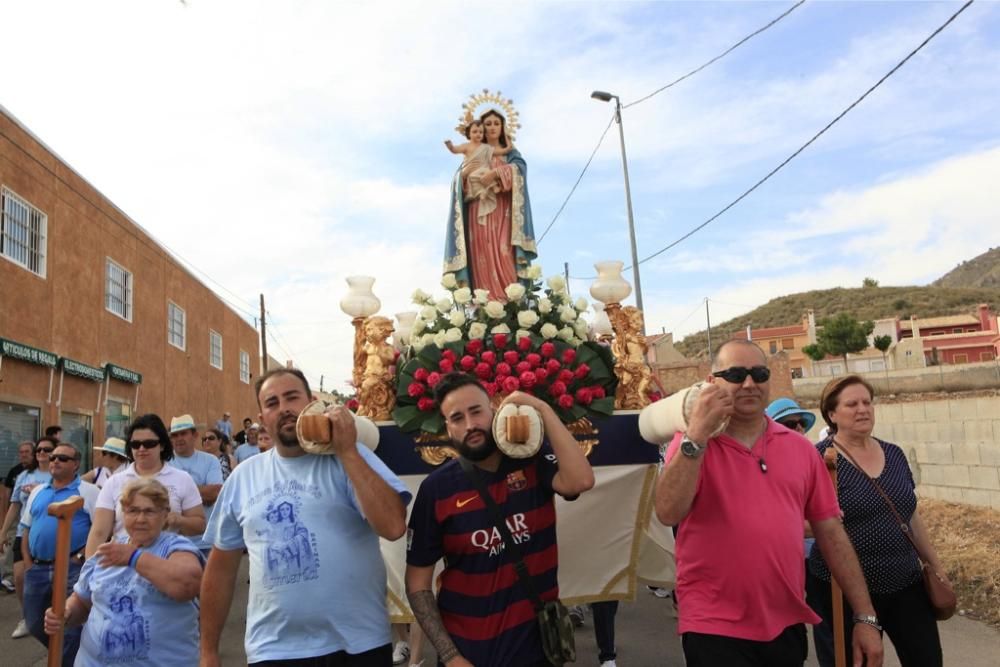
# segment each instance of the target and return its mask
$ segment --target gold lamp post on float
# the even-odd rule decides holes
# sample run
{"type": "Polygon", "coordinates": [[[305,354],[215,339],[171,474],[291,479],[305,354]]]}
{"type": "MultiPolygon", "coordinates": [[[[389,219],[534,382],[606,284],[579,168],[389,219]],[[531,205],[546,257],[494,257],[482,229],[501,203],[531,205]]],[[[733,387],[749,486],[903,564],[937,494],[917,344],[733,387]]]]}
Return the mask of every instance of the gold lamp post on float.
{"type": "Polygon", "coordinates": [[[643,334],[644,324],[641,310],[633,306],[622,307],[621,302],[631,294],[632,288],[621,276],[623,261],[606,261],[595,263],[598,275],[590,289],[591,297],[604,304],[604,310],[614,334],[611,349],[615,359],[615,372],[619,382],[615,398],[615,408],[622,410],[639,410],[649,404],[648,391],[652,375],[645,357],[647,345],[643,334]]]}
{"type": "Polygon", "coordinates": [[[342,298],[339,305],[342,311],[352,318],[352,323],[355,328],[355,335],[353,353],[354,357],[352,380],[356,389],[360,389],[363,377],[364,367],[364,323],[367,318],[377,312],[381,306],[381,302],[371,290],[376,278],[368,276],[350,276],[345,279],[349,287],[347,294],[342,298]]]}

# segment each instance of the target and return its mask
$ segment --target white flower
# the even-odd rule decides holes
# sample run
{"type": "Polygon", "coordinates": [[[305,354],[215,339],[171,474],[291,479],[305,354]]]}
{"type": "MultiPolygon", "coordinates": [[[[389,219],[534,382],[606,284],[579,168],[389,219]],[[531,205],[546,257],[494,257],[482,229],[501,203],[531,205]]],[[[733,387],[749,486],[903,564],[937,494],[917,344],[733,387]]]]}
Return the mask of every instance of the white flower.
{"type": "Polygon", "coordinates": [[[580,312],[583,312],[587,310],[589,306],[587,300],[581,297],[576,300],[574,305],[575,309],[580,312]]]}
{"type": "Polygon", "coordinates": [[[577,319],[573,324],[574,333],[575,333],[577,337],[584,339],[588,338],[589,330],[588,323],[581,319],[577,319]]]}
{"type": "Polygon", "coordinates": [[[424,346],[429,345],[434,343],[435,334],[429,332],[422,335],[422,343],[424,346]]]}
{"type": "Polygon", "coordinates": [[[446,334],[445,330],[442,330],[432,335],[432,341],[436,346],[440,348],[444,348],[446,341],[446,334]]]}
{"type": "Polygon", "coordinates": [[[551,312],[553,305],[551,301],[547,298],[542,297],[538,302],[538,312],[542,314],[547,314],[551,312]]]}
{"type": "Polygon", "coordinates": [[[445,333],[445,338],[446,342],[456,342],[462,340],[462,334],[461,330],[456,327],[447,329],[445,333]]]}
{"type": "Polygon", "coordinates": [[[571,306],[561,306],[559,310],[560,316],[560,321],[567,323],[573,322],[577,317],[576,310],[571,306]]]}
{"type": "Polygon", "coordinates": [[[573,347],[577,347],[582,344],[582,340],[574,336],[570,338],[567,342],[573,347]]]}
{"type": "Polygon", "coordinates": [[[475,339],[480,339],[484,338],[486,331],[486,325],[479,322],[475,322],[470,325],[468,333],[470,340],[475,339]]]}
{"type": "Polygon", "coordinates": [[[506,334],[510,334],[510,328],[505,324],[501,324],[493,327],[490,331],[491,334],[497,334],[501,333],[506,334]]]}
{"type": "Polygon", "coordinates": [[[558,330],[557,337],[565,341],[569,341],[574,335],[574,330],[568,326],[558,330]]]}
{"type": "Polygon", "coordinates": [[[518,329],[515,335],[515,340],[519,340],[524,337],[530,337],[530,332],[524,329],[518,329]]]}
{"type": "Polygon", "coordinates": [[[424,331],[426,327],[426,323],[423,319],[418,317],[414,322],[411,331],[411,336],[420,334],[424,331]]]}
{"type": "Polygon", "coordinates": [[[505,288],[505,293],[510,301],[518,301],[524,296],[526,289],[521,283],[512,283],[505,288]]]}
{"type": "Polygon", "coordinates": [[[503,304],[497,301],[489,301],[485,306],[485,311],[488,317],[492,319],[499,319],[503,317],[505,313],[505,310],[503,304]]]}
{"type": "Polygon", "coordinates": [[[540,332],[541,336],[545,339],[551,339],[557,336],[558,330],[555,324],[547,323],[541,326],[540,332]]]}
{"type": "Polygon", "coordinates": [[[420,318],[426,322],[431,323],[435,321],[437,317],[437,310],[432,306],[429,305],[422,308],[420,312],[420,318]]]}
{"type": "Polygon", "coordinates": [[[472,295],[471,290],[467,287],[463,287],[453,291],[453,298],[456,304],[463,305],[469,303],[472,299],[472,295]]]}
{"type": "Polygon", "coordinates": [[[446,298],[442,298],[436,302],[436,307],[439,312],[443,314],[449,313],[452,309],[452,301],[446,298]]]}
{"type": "Polygon", "coordinates": [[[426,304],[428,300],[432,297],[421,289],[416,289],[413,293],[411,297],[412,302],[418,305],[422,305],[426,304]]]}
{"type": "Polygon", "coordinates": [[[456,310],[451,313],[449,319],[451,324],[455,327],[460,327],[464,325],[466,321],[465,315],[461,310],[456,310]]]}
{"type": "Polygon", "coordinates": [[[489,291],[485,289],[475,289],[474,292],[475,297],[474,298],[475,303],[482,305],[485,305],[489,300],[489,291]]]}
{"type": "Polygon", "coordinates": [[[539,315],[535,311],[529,310],[525,310],[518,312],[517,319],[519,326],[525,329],[532,327],[539,321],[539,315]]]}
{"type": "Polygon", "coordinates": [[[542,266],[536,264],[529,267],[526,272],[527,277],[532,280],[539,280],[542,276],[542,266]]]}
{"type": "Polygon", "coordinates": [[[411,339],[411,345],[414,351],[419,353],[423,349],[425,345],[423,337],[417,336],[411,339]]]}
{"type": "Polygon", "coordinates": [[[554,275],[547,279],[547,284],[553,291],[558,292],[565,290],[566,286],[566,282],[564,278],[560,275],[554,275]]]}
{"type": "Polygon", "coordinates": [[[457,281],[454,273],[446,273],[442,278],[441,285],[447,289],[452,290],[458,287],[457,281]]]}

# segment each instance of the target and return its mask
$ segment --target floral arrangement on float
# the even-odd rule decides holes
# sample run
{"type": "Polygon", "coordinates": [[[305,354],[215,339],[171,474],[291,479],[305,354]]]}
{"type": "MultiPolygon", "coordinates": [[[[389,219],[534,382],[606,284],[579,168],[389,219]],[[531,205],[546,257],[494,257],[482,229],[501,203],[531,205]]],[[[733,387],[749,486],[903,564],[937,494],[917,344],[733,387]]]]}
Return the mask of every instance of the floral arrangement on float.
{"type": "Polygon", "coordinates": [[[392,417],[402,431],[435,434],[444,431],[444,422],[433,396],[434,387],[447,372],[462,371],[477,376],[495,404],[514,391],[527,392],[549,403],[566,424],[585,418],[612,415],[617,382],[614,359],[607,346],[589,340],[589,324],[581,317],[589,305],[583,297],[572,302],[563,276],[549,277],[543,286],[541,268],[535,264],[528,271],[529,286],[516,282],[505,287],[506,303],[496,300],[485,290],[460,286],[453,274],[445,274],[441,284],[450,294],[438,299],[418,288],[411,298],[420,309],[409,333],[410,348],[397,362],[397,395],[392,417]]]}

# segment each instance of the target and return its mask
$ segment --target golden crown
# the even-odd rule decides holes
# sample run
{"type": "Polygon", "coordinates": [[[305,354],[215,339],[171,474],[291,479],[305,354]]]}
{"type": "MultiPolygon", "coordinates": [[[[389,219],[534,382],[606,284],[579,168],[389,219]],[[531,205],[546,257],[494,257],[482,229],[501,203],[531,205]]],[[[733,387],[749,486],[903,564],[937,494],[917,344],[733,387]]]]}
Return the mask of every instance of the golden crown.
{"type": "Polygon", "coordinates": [[[505,118],[506,137],[509,141],[513,142],[517,131],[520,127],[518,111],[514,108],[512,99],[505,99],[499,90],[493,93],[484,88],[481,93],[472,94],[463,106],[463,112],[455,129],[459,133],[464,135],[467,127],[478,117],[478,110],[483,106],[500,107],[505,118]]]}

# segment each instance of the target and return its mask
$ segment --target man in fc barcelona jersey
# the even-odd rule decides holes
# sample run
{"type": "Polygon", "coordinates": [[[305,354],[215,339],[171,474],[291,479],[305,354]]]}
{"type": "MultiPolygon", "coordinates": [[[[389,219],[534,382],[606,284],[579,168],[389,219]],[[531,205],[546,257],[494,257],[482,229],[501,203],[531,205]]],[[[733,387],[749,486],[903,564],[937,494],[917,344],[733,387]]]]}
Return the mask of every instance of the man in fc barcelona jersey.
{"type": "MultiPolygon", "coordinates": [[[[479,492],[455,459],[431,473],[420,486],[409,523],[406,583],[410,607],[446,667],[547,666],[534,608],[515,571],[513,562],[479,492]],[[441,557],[445,563],[436,600],[433,591],[433,569],[441,557]]],[[[455,372],[443,378],[435,388],[435,398],[443,414],[452,446],[474,466],[505,518],[512,537],[519,546],[538,593],[544,601],[558,599],[555,493],[571,501],[594,485],[593,470],[576,441],[549,405],[526,393],[514,392],[504,402],[533,407],[540,413],[548,441],[533,458],[511,459],[498,450],[492,434],[493,411],[488,395],[475,377],[455,372]]]]}

